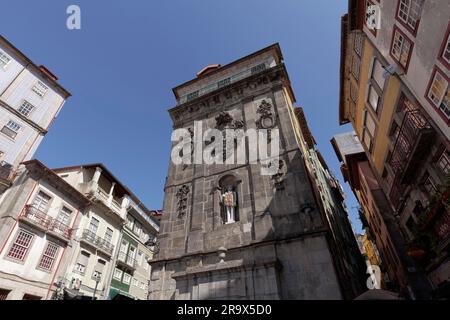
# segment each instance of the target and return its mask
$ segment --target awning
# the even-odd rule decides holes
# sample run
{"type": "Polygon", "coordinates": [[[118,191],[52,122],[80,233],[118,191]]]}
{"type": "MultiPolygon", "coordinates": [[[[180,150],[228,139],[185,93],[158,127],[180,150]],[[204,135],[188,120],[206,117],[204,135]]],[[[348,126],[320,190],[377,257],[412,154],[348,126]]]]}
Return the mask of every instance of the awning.
{"type": "Polygon", "coordinates": [[[115,288],[111,288],[109,292],[109,299],[112,300],[135,300],[135,297],[128,293],[119,289],[115,288]]]}

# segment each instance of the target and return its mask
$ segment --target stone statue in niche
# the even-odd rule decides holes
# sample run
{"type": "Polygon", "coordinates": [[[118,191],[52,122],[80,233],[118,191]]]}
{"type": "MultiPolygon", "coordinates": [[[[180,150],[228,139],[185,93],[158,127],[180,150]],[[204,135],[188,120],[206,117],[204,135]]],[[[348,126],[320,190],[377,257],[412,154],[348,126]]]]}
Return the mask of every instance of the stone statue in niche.
{"type": "Polygon", "coordinates": [[[184,185],[178,189],[176,194],[177,202],[177,209],[178,217],[182,217],[185,215],[187,208],[187,196],[190,190],[188,186],[186,185],[184,185]]]}
{"type": "Polygon", "coordinates": [[[226,216],[225,217],[225,224],[233,223],[237,220],[235,218],[236,198],[236,192],[233,191],[233,187],[232,186],[228,186],[225,191],[221,196],[221,203],[224,207],[226,216]]]}
{"type": "Polygon", "coordinates": [[[258,115],[259,113],[259,118],[256,122],[257,128],[260,129],[270,129],[274,128],[276,124],[273,113],[271,109],[271,104],[266,101],[267,100],[262,100],[262,101],[257,110],[258,115]]]}
{"type": "Polygon", "coordinates": [[[236,179],[236,177],[232,175],[226,175],[220,179],[217,189],[220,193],[219,194],[219,201],[221,210],[221,217],[224,224],[228,224],[233,223],[239,220],[238,204],[237,193],[237,186],[241,181],[236,179]]]}

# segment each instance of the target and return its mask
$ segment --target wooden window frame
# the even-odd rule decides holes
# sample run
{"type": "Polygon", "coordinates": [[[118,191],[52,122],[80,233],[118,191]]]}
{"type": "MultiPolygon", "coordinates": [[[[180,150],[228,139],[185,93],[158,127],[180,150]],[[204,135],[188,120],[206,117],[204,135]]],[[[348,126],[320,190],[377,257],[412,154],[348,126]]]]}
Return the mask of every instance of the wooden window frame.
{"type": "MultiPolygon", "coordinates": [[[[415,37],[417,36],[417,34],[421,20],[423,7],[425,3],[425,0],[422,5],[421,12],[419,19],[417,21],[415,29],[413,29],[406,21],[406,23],[402,20],[399,17],[399,13],[401,0],[398,0],[396,12],[395,10],[395,20],[397,21],[404,27],[415,37]]],[[[415,0],[410,0],[411,2],[415,0]]]]}
{"type": "Polygon", "coordinates": [[[446,75],[446,73],[442,71],[439,67],[435,65],[428,84],[427,88],[425,92],[425,98],[432,107],[444,121],[448,125],[450,125],[450,120],[440,108],[440,107],[435,105],[435,104],[429,97],[429,93],[435,77],[436,73],[439,72],[441,76],[443,76],[446,81],[447,81],[449,86],[450,86],[450,77],[446,75]]]}
{"type": "Polygon", "coordinates": [[[57,260],[59,253],[61,247],[58,244],[48,241],[39,259],[36,269],[46,272],[51,273],[53,269],[56,260],[57,260]],[[44,257],[48,257],[53,260],[52,261],[50,266],[48,269],[41,266],[41,264],[43,261],[44,257]],[[56,249],[53,257],[46,255],[46,252],[50,245],[56,247],[56,249]]]}
{"type": "Polygon", "coordinates": [[[389,48],[389,53],[391,57],[401,69],[405,74],[407,73],[411,59],[413,50],[414,50],[414,43],[398,26],[394,25],[392,33],[390,49],[389,48]],[[410,43],[410,49],[408,54],[408,58],[405,66],[404,67],[398,59],[392,54],[392,51],[394,43],[395,35],[396,31],[397,31],[402,35],[404,39],[410,43]]]}
{"type": "Polygon", "coordinates": [[[5,255],[5,259],[18,263],[23,264],[25,263],[32,248],[36,237],[36,234],[33,233],[25,229],[21,228],[19,228],[16,233],[14,239],[10,245],[6,254],[5,255]],[[10,256],[11,251],[15,244],[21,232],[23,232],[31,235],[32,237],[28,246],[27,247],[25,252],[22,258],[20,259],[10,256]]]}
{"type": "Polygon", "coordinates": [[[450,21],[449,21],[443,42],[440,49],[438,59],[449,71],[450,69],[450,62],[446,61],[443,57],[443,55],[447,47],[447,43],[450,42],[450,21]]]}

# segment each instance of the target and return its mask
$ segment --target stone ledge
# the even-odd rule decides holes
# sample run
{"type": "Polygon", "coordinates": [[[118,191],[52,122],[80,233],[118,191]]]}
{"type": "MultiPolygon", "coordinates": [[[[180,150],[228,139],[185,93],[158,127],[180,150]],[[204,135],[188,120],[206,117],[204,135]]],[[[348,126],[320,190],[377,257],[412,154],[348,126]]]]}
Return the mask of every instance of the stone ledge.
{"type": "Polygon", "coordinates": [[[277,259],[260,263],[246,264],[241,261],[232,261],[224,262],[212,265],[198,267],[192,268],[188,270],[174,273],[170,276],[176,280],[181,280],[182,278],[186,278],[190,276],[194,276],[206,273],[214,273],[227,272],[227,273],[240,270],[250,270],[256,268],[269,267],[273,267],[278,268],[282,266],[280,264],[277,259]]]}

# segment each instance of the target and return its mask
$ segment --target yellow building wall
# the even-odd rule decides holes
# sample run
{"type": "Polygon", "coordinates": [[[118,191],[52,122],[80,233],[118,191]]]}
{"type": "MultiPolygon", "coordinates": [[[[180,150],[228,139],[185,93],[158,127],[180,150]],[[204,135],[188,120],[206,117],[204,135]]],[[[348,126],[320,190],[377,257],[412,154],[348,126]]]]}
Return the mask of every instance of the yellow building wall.
{"type": "Polygon", "coordinates": [[[382,104],[380,107],[381,113],[377,128],[374,147],[372,154],[372,163],[374,164],[374,168],[378,175],[381,176],[384,168],[384,164],[386,159],[389,148],[390,140],[389,136],[392,119],[396,108],[401,85],[397,77],[392,76],[387,79],[388,82],[385,87],[382,104]]]}

